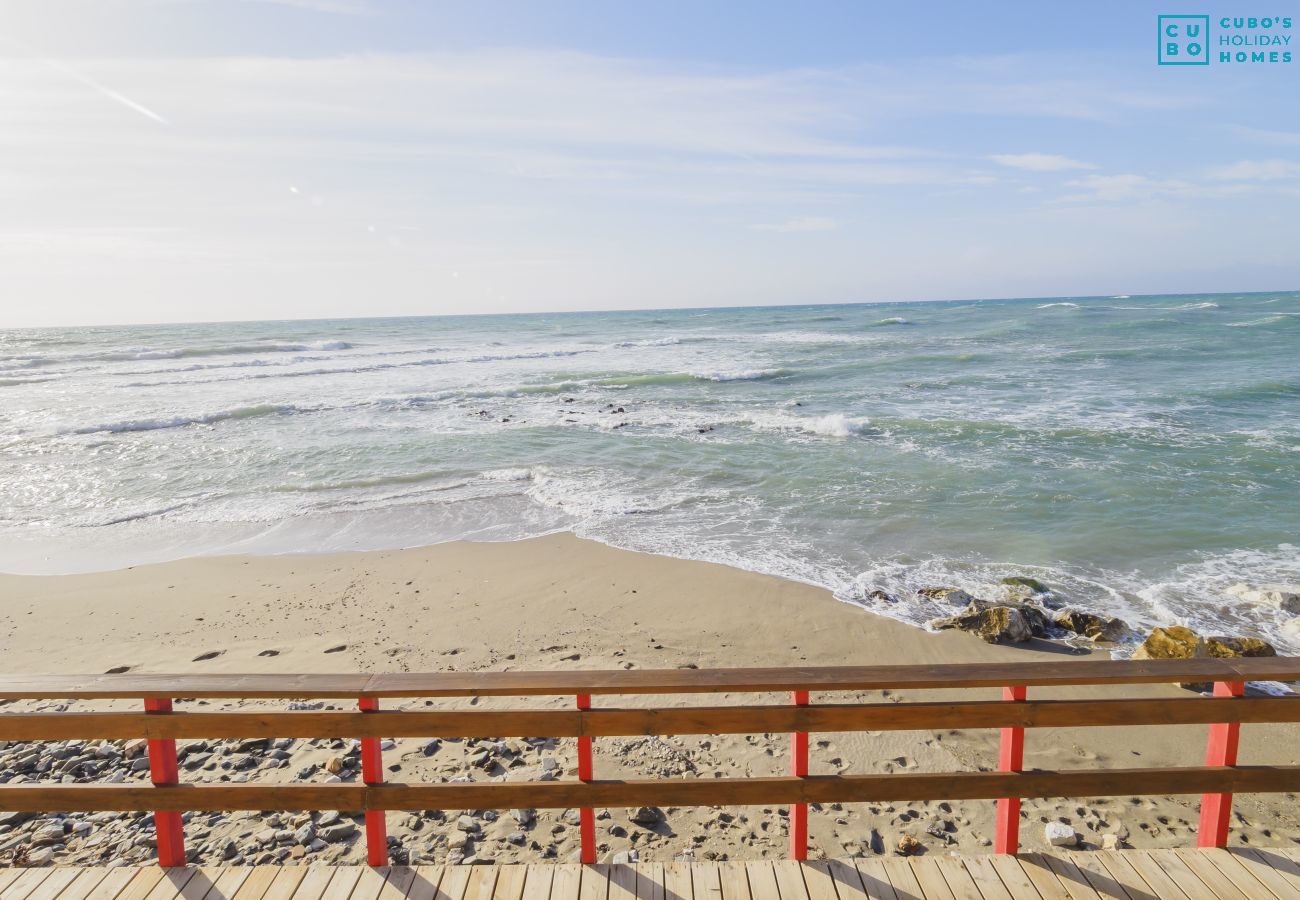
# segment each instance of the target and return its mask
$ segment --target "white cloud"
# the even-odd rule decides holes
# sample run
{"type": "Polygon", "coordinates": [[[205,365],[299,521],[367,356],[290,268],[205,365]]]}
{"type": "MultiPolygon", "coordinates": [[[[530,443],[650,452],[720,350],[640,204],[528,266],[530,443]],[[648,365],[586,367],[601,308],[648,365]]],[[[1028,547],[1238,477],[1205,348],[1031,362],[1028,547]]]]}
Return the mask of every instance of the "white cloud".
{"type": "Polygon", "coordinates": [[[1098,168],[1093,164],[1073,159],[1060,155],[1030,152],[1019,154],[993,154],[989,158],[1004,166],[1028,171],[1049,172],[1098,168]]]}
{"type": "Polygon", "coordinates": [[[750,226],[754,230],[784,233],[792,233],[835,230],[841,224],[835,219],[826,217],[810,216],[801,216],[792,218],[778,224],[757,224],[750,226]]]}
{"type": "Polygon", "coordinates": [[[1285,179],[1300,178],[1300,162],[1291,160],[1277,159],[1245,160],[1210,171],[1211,177],[1227,181],[1269,181],[1285,179]]]}

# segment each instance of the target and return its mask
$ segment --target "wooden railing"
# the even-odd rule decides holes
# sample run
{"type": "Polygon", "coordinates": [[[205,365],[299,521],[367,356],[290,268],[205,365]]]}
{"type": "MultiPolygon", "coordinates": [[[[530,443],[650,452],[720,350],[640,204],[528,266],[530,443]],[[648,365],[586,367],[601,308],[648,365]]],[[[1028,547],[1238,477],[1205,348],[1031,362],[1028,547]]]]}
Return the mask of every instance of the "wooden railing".
{"type": "Polygon", "coordinates": [[[580,808],[583,862],[595,862],[594,807],[790,804],[791,856],[806,859],[808,803],[986,799],[998,801],[996,851],[1017,851],[1020,798],[1203,794],[1199,845],[1226,844],[1232,793],[1300,791],[1300,766],[1237,766],[1237,736],[1241,724],[1300,722],[1300,697],[1243,696],[1246,680],[1300,681],[1300,658],[1086,661],[925,666],[327,675],[211,675],[0,676],[0,700],[144,700],[145,712],[0,712],[0,740],[147,739],[152,784],[0,784],[0,811],[155,811],[160,865],[186,865],[180,813],[187,810],[364,810],[369,863],[383,866],[388,859],[385,810],[507,808],[580,808]],[[379,738],[414,737],[577,737],[579,781],[410,784],[384,782],[379,738]],[[791,775],[787,777],[625,780],[594,779],[591,739],[612,735],[792,733],[791,775]],[[178,784],[176,739],[271,738],[355,738],[361,741],[362,784],[178,784]],[[937,730],[1001,728],[1000,770],[876,775],[811,775],[808,770],[808,733],[872,730],[937,730]],[[1209,724],[1207,763],[1203,767],[1021,771],[1025,728],[1169,724],[1209,724]],[[1214,697],[1028,700],[1027,689],[1073,685],[1117,685],[1161,682],[1215,683],[1214,697]],[[661,708],[592,708],[591,696],[715,693],[789,692],[792,704],[661,708]],[[384,698],[573,696],[574,709],[380,711],[384,698]],[[243,699],[349,699],[358,701],[359,711],[175,712],[173,699],[201,697],[243,699]],[[1001,688],[1004,700],[811,704],[810,692],[940,689],[1001,688]]]}

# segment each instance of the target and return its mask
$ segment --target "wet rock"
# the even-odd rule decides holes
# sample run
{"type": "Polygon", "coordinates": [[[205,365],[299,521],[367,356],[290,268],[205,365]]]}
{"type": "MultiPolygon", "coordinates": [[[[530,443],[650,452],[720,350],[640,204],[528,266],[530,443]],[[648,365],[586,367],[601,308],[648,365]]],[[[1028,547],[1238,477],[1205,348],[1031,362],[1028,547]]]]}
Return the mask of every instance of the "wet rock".
{"type": "Polygon", "coordinates": [[[1266,641],[1258,638],[1229,636],[1210,636],[1205,639],[1205,645],[1209,655],[1218,658],[1261,657],[1272,657],[1277,655],[1275,648],[1266,641]]]}
{"type": "Polygon", "coordinates": [[[1133,654],[1133,659],[1183,659],[1208,657],[1209,653],[1204,641],[1192,630],[1183,626],[1170,626],[1166,628],[1156,627],[1133,654]]]}
{"type": "Polygon", "coordinates": [[[1292,614],[1300,614],[1300,585],[1262,585],[1256,588],[1245,584],[1235,584],[1226,589],[1226,593],[1249,603],[1275,607],[1292,614]]]}
{"type": "Polygon", "coordinates": [[[880,602],[889,604],[893,604],[897,602],[897,599],[885,591],[877,589],[878,590],[872,590],[869,595],[870,599],[880,602]]]}
{"type": "Polygon", "coordinates": [[[1026,592],[1032,595],[1037,595],[1050,593],[1050,589],[1040,581],[1028,576],[1011,576],[1000,579],[1000,584],[1012,588],[1019,589],[1016,593],[1026,592]]]}
{"type": "Polygon", "coordinates": [[[961,613],[955,616],[931,620],[927,625],[938,630],[955,629],[970,633],[989,643],[1020,643],[1034,636],[1030,620],[1020,609],[1008,606],[990,606],[982,609],[979,604],[972,603],[961,613]]]}
{"type": "Polygon", "coordinates": [[[1127,625],[1118,618],[1099,615],[1074,609],[1064,609],[1054,615],[1052,621],[1055,626],[1096,641],[1113,642],[1119,640],[1127,630],[1127,625]]]}
{"type": "Polygon", "coordinates": [[[963,590],[952,587],[929,587],[917,589],[917,595],[923,598],[945,603],[955,606],[964,606],[972,602],[975,598],[963,590]]]}

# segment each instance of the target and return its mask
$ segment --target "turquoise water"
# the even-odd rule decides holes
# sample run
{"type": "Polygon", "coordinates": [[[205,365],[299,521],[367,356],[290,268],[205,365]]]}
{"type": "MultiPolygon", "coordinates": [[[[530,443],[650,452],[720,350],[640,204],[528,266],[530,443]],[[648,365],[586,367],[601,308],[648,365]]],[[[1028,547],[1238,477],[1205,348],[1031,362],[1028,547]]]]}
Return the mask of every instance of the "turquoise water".
{"type": "Polygon", "coordinates": [[[1269,612],[1242,608],[1222,590],[1233,582],[1300,582],[1300,293],[1099,298],[0,331],[0,570],[72,572],[204,553],[313,551],[407,546],[456,538],[508,539],[565,529],[618,546],[721,562],[825,585],[844,599],[913,623],[942,611],[912,597],[916,587],[952,583],[986,595],[1005,574],[1035,574],[1080,606],[1111,611],[1138,625],[1184,621],[1199,627],[1249,629],[1285,645],[1269,612]],[[869,598],[879,588],[898,602],[869,598]]]}

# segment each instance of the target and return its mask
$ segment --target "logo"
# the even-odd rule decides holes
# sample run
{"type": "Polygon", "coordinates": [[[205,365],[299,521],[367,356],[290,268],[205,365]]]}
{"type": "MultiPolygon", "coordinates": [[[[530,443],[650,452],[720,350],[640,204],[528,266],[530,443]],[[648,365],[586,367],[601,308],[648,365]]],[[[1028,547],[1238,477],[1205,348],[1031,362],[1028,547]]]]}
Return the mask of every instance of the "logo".
{"type": "Polygon", "coordinates": [[[1211,15],[1158,15],[1158,64],[1164,66],[1209,66],[1212,60],[1220,64],[1290,64],[1293,59],[1291,44],[1293,19],[1287,16],[1217,16],[1214,20],[1216,34],[1211,36],[1211,15]]]}
{"type": "Polygon", "coordinates": [[[1209,37],[1209,15],[1159,15],[1158,20],[1158,65],[1205,66],[1210,64],[1208,45],[1209,37]]]}

